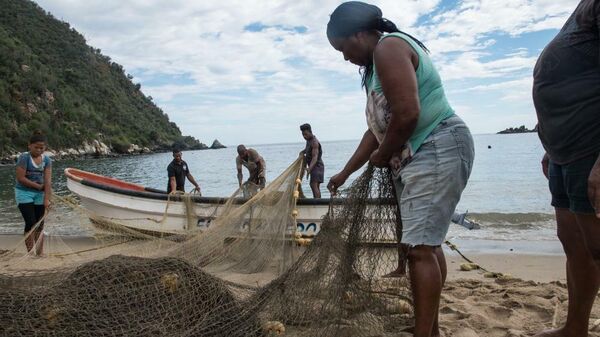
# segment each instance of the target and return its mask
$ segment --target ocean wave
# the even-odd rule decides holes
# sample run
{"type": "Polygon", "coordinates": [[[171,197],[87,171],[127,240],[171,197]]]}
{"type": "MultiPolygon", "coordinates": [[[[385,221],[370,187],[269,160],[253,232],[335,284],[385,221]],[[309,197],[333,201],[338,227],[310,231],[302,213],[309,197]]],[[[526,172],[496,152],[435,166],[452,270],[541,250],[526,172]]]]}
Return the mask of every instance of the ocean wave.
{"type": "Polygon", "coordinates": [[[542,213],[510,213],[491,212],[487,213],[468,213],[468,219],[475,221],[482,224],[495,225],[493,224],[502,225],[528,225],[552,222],[555,220],[554,214],[542,213]]]}

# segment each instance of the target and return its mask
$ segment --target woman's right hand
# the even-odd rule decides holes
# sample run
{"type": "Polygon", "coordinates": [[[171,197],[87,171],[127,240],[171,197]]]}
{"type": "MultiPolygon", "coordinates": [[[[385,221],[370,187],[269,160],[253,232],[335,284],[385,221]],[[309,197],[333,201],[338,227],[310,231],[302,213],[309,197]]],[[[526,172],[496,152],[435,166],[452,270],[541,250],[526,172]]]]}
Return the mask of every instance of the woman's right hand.
{"type": "Polygon", "coordinates": [[[331,177],[327,185],[328,190],[329,190],[333,197],[334,196],[335,196],[339,187],[343,185],[348,178],[348,175],[344,172],[343,171],[338,173],[331,177]]]}

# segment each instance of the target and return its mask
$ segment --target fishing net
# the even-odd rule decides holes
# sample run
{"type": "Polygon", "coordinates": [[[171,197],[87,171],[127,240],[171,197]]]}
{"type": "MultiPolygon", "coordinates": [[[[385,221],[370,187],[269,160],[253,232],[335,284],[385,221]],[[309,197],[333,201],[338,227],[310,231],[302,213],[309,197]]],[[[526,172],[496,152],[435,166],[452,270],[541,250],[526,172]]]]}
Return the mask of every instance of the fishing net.
{"type": "MultiPolygon", "coordinates": [[[[300,157],[275,180],[242,205],[238,200],[238,191],[222,205],[208,226],[198,227],[196,215],[201,212],[192,197],[174,196],[164,207],[180,207],[181,216],[190,219],[190,226],[184,234],[158,236],[137,231],[115,219],[99,218],[69,198],[62,198],[63,204],[75,208],[80,216],[109,225],[94,240],[94,245],[75,248],[64,242],[57,247],[50,247],[51,238],[46,239],[48,257],[32,259],[17,249],[0,256],[0,335],[7,336],[338,336],[394,336],[411,325],[412,313],[410,292],[406,276],[391,278],[383,277],[403,263],[402,253],[397,248],[399,217],[389,171],[370,167],[346,190],[328,205],[317,236],[298,229],[299,215],[299,195],[300,174],[303,163],[300,157]]],[[[48,218],[46,226],[51,226],[56,219],[48,218]]]]}

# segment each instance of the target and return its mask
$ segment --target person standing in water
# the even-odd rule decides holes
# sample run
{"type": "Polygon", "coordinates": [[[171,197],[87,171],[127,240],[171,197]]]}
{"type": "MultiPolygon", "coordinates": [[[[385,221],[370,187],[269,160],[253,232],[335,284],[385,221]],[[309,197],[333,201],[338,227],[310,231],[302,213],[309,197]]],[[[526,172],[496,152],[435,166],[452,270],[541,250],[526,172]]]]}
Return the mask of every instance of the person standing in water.
{"type": "Polygon", "coordinates": [[[441,245],[445,239],[451,219],[471,172],[474,156],[473,140],[469,130],[465,124],[455,113],[447,101],[440,77],[429,56],[427,48],[415,38],[401,31],[390,21],[383,18],[381,10],[376,6],[356,1],[340,4],[334,11],[327,26],[327,36],[332,47],[341,52],[345,59],[362,68],[362,82],[367,94],[367,128],[358,147],[341,172],[331,178],[327,186],[333,194],[351,175],[369,161],[377,167],[390,167],[394,173],[394,182],[401,215],[402,227],[401,242],[407,249],[409,270],[415,309],[414,337],[439,337],[438,312],[441,293],[446,278],[447,268],[441,245]]]}
{"type": "Polygon", "coordinates": [[[310,185],[314,198],[321,198],[320,185],[324,180],[324,164],[322,160],[322,148],[320,143],[317,138],[312,132],[310,124],[306,123],[299,126],[303,137],[306,141],[306,146],[304,152],[304,160],[307,177],[310,181],[310,185]]]}
{"type": "Polygon", "coordinates": [[[582,0],[556,37],[549,43],[541,54],[534,69],[533,98],[538,120],[538,134],[546,152],[542,160],[542,170],[549,182],[549,189],[552,196],[551,204],[555,209],[558,237],[562,244],[567,258],[566,268],[568,292],[568,311],[565,325],[557,329],[539,333],[536,337],[588,337],[589,318],[600,286],[600,33],[600,0],[582,0]]]}
{"type": "Polygon", "coordinates": [[[30,137],[28,148],[29,151],[20,155],[16,164],[16,173],[15,196],[16,202],[25,222],[24,233],[26,237],[25,241],[26,247],[28,252],[38,256],[43,256],[43,228],[44,224],[43,219],[46,213],[50,208],[50,201],[52,193],[52,161],[50,157],[44,154],[47,144],[47,139],[41,132],[37,131],[30,137]]]}

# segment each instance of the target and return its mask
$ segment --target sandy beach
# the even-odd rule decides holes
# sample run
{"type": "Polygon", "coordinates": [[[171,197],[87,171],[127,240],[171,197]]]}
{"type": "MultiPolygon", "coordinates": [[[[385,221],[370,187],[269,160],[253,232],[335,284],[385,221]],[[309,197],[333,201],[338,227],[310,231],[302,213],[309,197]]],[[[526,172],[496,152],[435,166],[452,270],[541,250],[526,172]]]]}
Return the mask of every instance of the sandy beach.
{"type": "MultiPolygon", "coordinates": [[[[456,252],[446,249],[448,264],[448,279],[443,293],[440,314],[443,337],[521,337],[530,336],[541,330],[559,326],[565,321],[567,306],[567,296],[565,270],[565,259],[563,255],[528,254],[511,252],[501,254],[477,253],[469,252],[465,254],[472,260],[487,270],[512,276],[505,278],[486,278],[481,270],[461,271],[461,264],[466,263],[456,252]]],[[[83,237],[62,237],[48,240],[48,252],[50,257],[39,259],[24,258],[20,252],[15,255],[22,262],[27,261],[48,268],[61,265],[52,254],[52,249],[59,246],[51,243],[61,242],[75,250],[92,249],[97,245],[93,238],[83,237]]],[[[261,286],[269,282],[273,275],[266,273],[256,274],[228,274],[218,275],[231,281],[261,286]]],[[[7,250],[14,248],[22,237],[18,235],[0,235],[0,249],[7,250]]],[[[594,323],[600,319],[600,305],[596,305],[593,311],[590,326],[592,330],[590,336],[600,337],[600,326],[594,323]]],[[[397,336],[412,336],[408,331],[399,331],[397,336]]]]}

